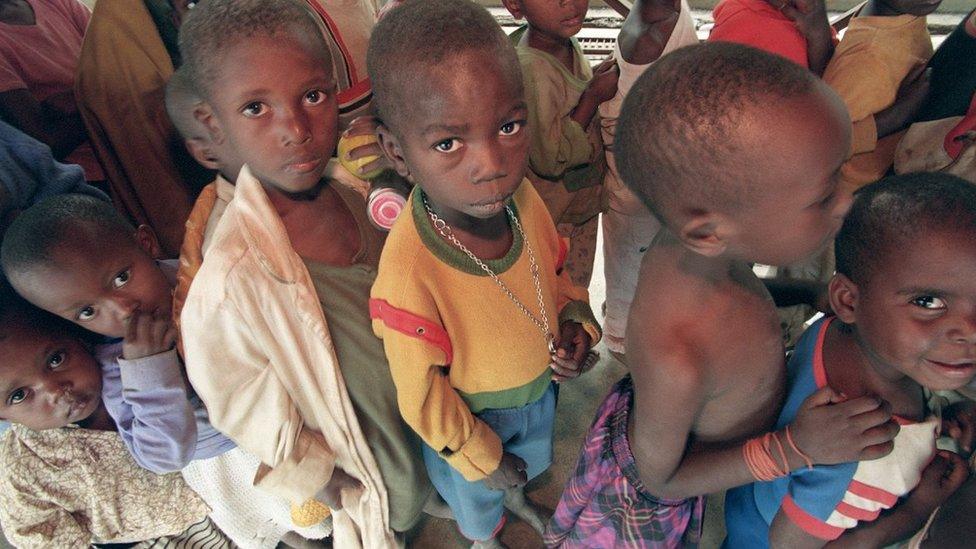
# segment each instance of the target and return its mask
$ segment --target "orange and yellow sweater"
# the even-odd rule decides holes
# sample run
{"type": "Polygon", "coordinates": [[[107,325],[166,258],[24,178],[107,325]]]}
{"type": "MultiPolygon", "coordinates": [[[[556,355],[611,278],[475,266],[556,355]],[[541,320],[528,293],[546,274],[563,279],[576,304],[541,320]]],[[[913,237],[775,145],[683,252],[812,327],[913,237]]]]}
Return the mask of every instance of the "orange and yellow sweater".
{"type": "MultiPolygon", "coordinates": [[[[497,469],[503,452],[499,437],[474,415],[482,410],[521,407],[541,398],[550,382],[548,345],[542,333],[473,261],[434,231],[421,199],[417,187],[387,239],[370,303],[374,332],[383,339],[404,421],[469,481],[480,480],[497,469]]],[[[596,344],[601,332],[589,306],[587,289],[574,286],[560,268],[567,248],[558,235],[547,208],[530,183],[525,179],[513,198],[513,206],[539,264],[541,288],[551,331],[555,334],[562,321],[571,320],[581,323],[596,344]]],[[[539,314],[536,292],[524,241],[515,229],[513,243],[505,257],[485,262],[532,313],[539,314]]]]}

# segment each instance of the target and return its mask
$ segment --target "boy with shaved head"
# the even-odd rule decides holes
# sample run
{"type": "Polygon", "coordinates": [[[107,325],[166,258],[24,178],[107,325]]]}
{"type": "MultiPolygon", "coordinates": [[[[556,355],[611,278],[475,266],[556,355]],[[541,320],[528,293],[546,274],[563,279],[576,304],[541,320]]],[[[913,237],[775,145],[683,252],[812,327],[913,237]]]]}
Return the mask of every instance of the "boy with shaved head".
{"type": "Polygon", "coordinates": [[[546,543],[568,547],[610,546],[679,547],[700,541],[703,495],[740,485],[770,474],[782,475],[810,463],[832,463],[885,453],[896,428],[887,409],[876,399],[864,398],[835,404],[841,397],[825,388],[807,399],[795,421],[779,432],[770,432],[785,391],[784,351],[775,309],[767,290],[751,270],[750,261],[781,266],[822,249],[838,229],[852,199],[837,189],[837,174],[849,146],[849,122],[841,100],[810,72],[775,56],[741,45],[718,43],[684,48],[660,59],[640,77],[623,103],[615,141],[617,163],[623,180],[662,221],[663,227],[645,256],[628,325],[630,375],[617,384],[599,409],[580,460],[547,531],[546,543]]]}

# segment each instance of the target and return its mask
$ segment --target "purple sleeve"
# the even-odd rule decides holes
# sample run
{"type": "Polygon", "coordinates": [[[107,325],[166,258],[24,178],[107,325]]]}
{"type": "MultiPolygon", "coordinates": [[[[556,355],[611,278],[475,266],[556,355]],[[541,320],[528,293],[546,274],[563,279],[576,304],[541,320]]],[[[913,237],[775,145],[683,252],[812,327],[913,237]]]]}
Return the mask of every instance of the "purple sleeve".
{"type": "Polygon", "coordinates": [[[103,399],[118,428],[119,433],[136,462],[144,468],[159,474],[179,471],[193,459],[197,440],[197,428],[193,409],[188,397],[176,349],[167,352],[135,360],[118,359],[116,364],[103,364],[103,399]]]}

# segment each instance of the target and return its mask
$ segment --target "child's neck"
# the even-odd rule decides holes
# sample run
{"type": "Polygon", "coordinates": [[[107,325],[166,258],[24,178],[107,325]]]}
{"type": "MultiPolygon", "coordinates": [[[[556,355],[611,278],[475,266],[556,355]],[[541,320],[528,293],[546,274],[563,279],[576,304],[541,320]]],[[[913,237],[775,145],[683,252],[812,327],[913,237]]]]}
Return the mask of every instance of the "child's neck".
{"type": "Polygon", "coordinates": [[[539,31],[529,24],[524,35],[520,41],[520,45],[527,46],[542,51],[551,55],[561,62],[569,71],[573,72],[575,63],[574,50],[571,39],[564,39],[559,37],[546,34],[539,31]]]}
{"type": "Polygon", "coordinates": [[[434,214],[446,223],[455,237],[478,258],[482,260],[490,260],[502,258],[508,253],[514,241],[514,234],[509,222],[506,209],[488,219],[474,217],[450,208],[441,207],[427,197],[426,200],[434,214]]]}
{"type": "Polygon", "coordinates": [[[830,386],[850,398],[871,395],[877,396],[891,403],[893,414],[910,419],[919,420],[924,419],[924,404],[922,387],[910,377],[886,365],[880,358],[871,356],[871,352],[860,343],[855,326],[846,326],[838,320],[834,320],[829,327],[823,345],[823,360],[826,377],[830,386]]]}
{"type": "Polygon", "coordinates": [[[36,18],[34,10],[26,0],[0,0],[0,22],[6,23],[11,25],[28,26],[36,25],[36,18]]]}
{"type": "Polygon", "coordinates": [[[272,205],[280,217],[292,246],[296,253],[304,259],[333,266],[347,266],[352,265],[362,245],[359,227],[351,212],[332,185],[324,184],[316,194],[299,197],[287,195],[273,188],[266,187],[267,194],[272,205]]]}
{"type": "Polygon", "coordinates": [[[93,430],[106,431],[117,431],[117,427],[101,400],[99,395],[99,406],[91,415],[77,423],[80,427],[93,430]]]}
{"type": "Polygon", "coordinates": [[[868,0],[865,5],[858,14],[858,16],[899,16],[903,14],[892,9],[878,0],[868,0]]]}

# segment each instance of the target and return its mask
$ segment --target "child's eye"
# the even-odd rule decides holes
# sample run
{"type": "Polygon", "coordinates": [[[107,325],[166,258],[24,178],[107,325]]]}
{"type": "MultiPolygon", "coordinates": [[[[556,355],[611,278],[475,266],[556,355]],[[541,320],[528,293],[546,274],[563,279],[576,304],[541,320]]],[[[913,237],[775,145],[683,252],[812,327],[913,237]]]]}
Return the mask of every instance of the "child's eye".
{"type": "Polygon", "coordinates": [[[263,103],[259,102],[251,102],[244,106],[244,107],[241,111],[244,116],[253,118],[262,115],[266,111],[266,107],[263,103]]]}
{"type": "Polygon", "coordinates": [[[119,273],[113,278],[112,283],[114,288],[120,288],[126,284],[130,280],[131,274],[130,270],[126,270],[119,273]]]}
{"type": "Polygon", "coordinates": [[[65,361],[66,355],[64,351],[58,351],[49,356],[47,364],[52,369],[56,369],[62,365],[65,361]]]}
{"type": "Polygon", "coordinates": [[[20,403],[24,401],[27,397],[27,391],[24,389],[17,389],[11,392],[7,400],[7,405],[15,405],[20,403]]]}
{"type": "Polygon", "coordinates": [[[86,306],[79,310],[75,318],[80,321],[86,321],[90,320],[95,317],[95,313],[94,308],[90,306],[86,306]]]}
{"type": "Polygon", "coordinates": [[[449,138],[435,143],[433,148],[437,151],[447,153],[455,151],[460,145],[460,141],[455,138],[449,138]]]}
{"type": "Polygon", "coordinates": [[[523,126],[524,123],[521,121],[511,121],[501,126],[500,133],[507,136],[513,135],[519,132],[523,126]]]}
{"type": "Polygon", "coordinates": [[[927,296],[918,296],[910,300],[912,304],[918,307],[931,310],[938,310],[946,308],[946,303],[941,298],[925,295],[927,296]]]}
{"type": "Polygon", "coordinates": [[[325,101],[327,95],[324,91],[320,90],[311,90],[307,92],[304,99],[310,105],[316,105],[320,104],[325,101]]]}

